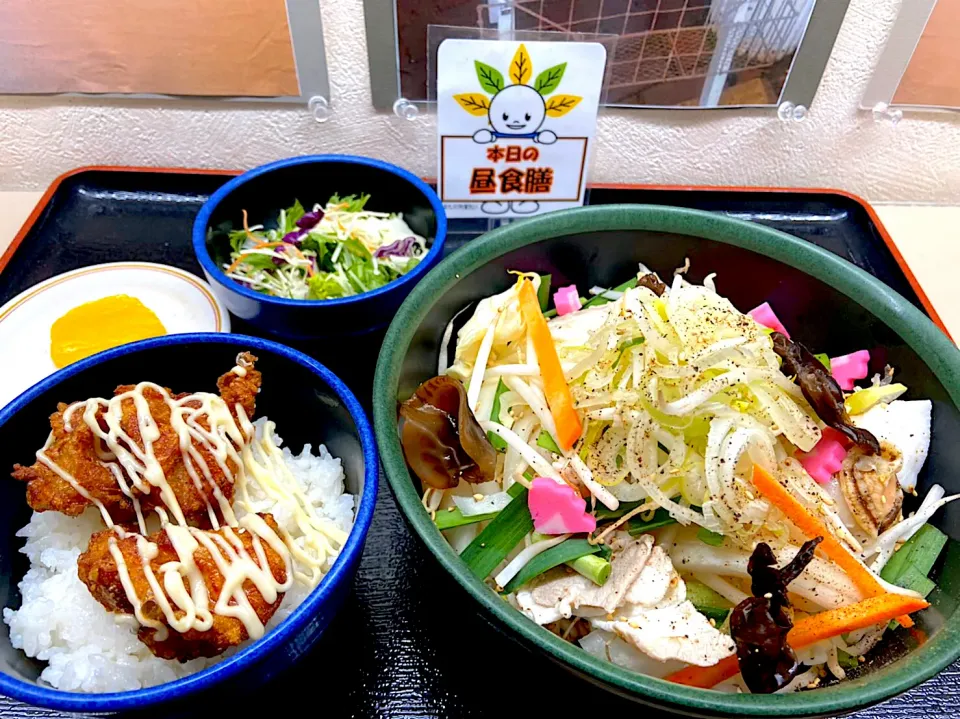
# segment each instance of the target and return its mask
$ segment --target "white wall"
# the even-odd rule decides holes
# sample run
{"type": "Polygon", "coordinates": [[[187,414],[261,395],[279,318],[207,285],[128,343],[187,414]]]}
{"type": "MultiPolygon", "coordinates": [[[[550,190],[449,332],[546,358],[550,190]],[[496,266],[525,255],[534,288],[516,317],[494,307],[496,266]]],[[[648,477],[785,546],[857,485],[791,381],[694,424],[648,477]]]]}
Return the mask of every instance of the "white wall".
{"type": "MultiPolygon", "coordinates": [[[[840,187],[874,200],[957,203],[960,196],[960,115],[909,115],[897,126],[875,123],[870,114],[856,108],[896,15],[901,0],[853,0],[810,114],[802,123],[783,124],[772,115],[733,111],[617,111],[602,116],[593,180],[607,182],[669,183],[840,187]]],[[[321,0],[335,116],[327,124],[316,124],[303,108],[231,105],[223,102],[162,102],[10,97],[0,99],[0,189],[40,189],[63,171],[85,164],[114,164],[244,168],[284,156],[323,151],[371,155],[401,164],[423,175],[435,175],[434,122],[430,116],[411,122],[373,111],[370,102],[361,0],[321,0]]]]}

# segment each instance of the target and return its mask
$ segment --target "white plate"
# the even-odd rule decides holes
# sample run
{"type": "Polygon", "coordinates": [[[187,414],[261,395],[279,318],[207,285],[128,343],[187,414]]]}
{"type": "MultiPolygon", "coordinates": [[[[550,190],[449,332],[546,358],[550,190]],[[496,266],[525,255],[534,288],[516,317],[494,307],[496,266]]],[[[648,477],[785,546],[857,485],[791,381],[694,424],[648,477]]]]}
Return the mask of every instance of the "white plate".
{"type": "Polygon", "coordinates": [[[230,332],[230,320],[226,309],[202,280],[192,274],[170,266],[141,262],[117,262],[85,267],[51,278],[23,292],[0,308],[0,408],[21,393],[56,370],[50,354],[50,331],[53,323],[74,307],[112,295],[125,294],[138,299],[155,313],[169,334],[192,332],[230,332]]]}

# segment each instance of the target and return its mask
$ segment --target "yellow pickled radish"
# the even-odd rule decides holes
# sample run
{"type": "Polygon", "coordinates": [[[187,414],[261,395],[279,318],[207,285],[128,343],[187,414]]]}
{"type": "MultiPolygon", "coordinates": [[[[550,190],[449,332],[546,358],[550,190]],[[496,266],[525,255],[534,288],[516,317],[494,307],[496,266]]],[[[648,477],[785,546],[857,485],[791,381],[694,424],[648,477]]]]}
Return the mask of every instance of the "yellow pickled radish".
{"type": "Polygon", "coordinates": [[[50,353],[55,366],[61,368],[95,353],[130,342],[166,334],[166,329],[154,312],[144,305],[139,299],[123,294],[106,297],[82,304],[70,310],[53,323],[50,333],[51,342],[50,353]]]}

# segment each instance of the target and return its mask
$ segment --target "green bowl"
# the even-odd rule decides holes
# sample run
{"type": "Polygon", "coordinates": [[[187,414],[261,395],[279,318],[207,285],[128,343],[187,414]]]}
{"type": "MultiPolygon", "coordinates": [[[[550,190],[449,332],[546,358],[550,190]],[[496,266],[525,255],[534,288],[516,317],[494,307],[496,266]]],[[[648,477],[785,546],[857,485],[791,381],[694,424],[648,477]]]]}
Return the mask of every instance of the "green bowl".
{"type": "MultiPolygon", "coordinates": [[[[699,283],[707,273],[717,272],[717,289],[744,310],[769,300],[794,337],[812,347],[837,355],[864,348],[871,349],[871,374],[888,363],[898,369],[898,379],[909,386],[908,398],[930,398],[934,403],[931,451],[919,483],[921,493],[933,483],[943,484],[949,494],[960,490],[960,351],[924,314],[872,276],[818,247],[766,227],[699,211],[655,206],[611,205],[562,211],[504,226],[468,244],[435,267],[406,299],[389,328],[376,371],[374,391],[374,423],[384,470],[407,520],[439,562],[494,620],[517,638],[593,682],[637,701],[697,716],[825,716],[857,710],[892,697],[927,680],[960,657],[960,542],[951,541],[939,568],[938,589],[929,597],[933,606],[919,615],[918,627],[928,638],[894,660],[879,661],[862,677],[812,691],[783,695],[737,695],[686,687],[631,672],[595,658],[528,620],[472,575],[432,523],[420,504],[419,484],[407,470],[398,436],[397,407],[423,380],[435,375],[443,331],[455,314],[473,302],[508,288],[512,282],[508,269],[553,273],[553,287],[576,283],[578,287],[613,286],[632,276],[639,261],[667,277],[689,257],[692,264],[688,279],[699,283]]],[[[953,538],[960,538],[960,505],[959,501],[940,511],[935,523],[953,538]]]]}

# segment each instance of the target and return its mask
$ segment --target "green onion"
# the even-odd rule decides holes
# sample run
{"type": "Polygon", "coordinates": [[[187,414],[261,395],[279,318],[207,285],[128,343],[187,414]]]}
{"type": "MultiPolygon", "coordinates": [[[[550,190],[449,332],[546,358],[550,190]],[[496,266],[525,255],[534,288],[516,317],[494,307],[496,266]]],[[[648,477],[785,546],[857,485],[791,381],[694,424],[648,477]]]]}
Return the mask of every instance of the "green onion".
{"type": "Polygon", "coordinates": [[[917,592],[924,598],[929,595],[932,590],[936,588],[936,584],[931,580],[914,565],[908,565],[898,577],[896,583],[899,586],[917,592]]]}
{"type": "Polygon", "coordinates": [[[849,654],[842,650],[838,650],[837,657],[839,666],[846,671],[850,671],[857,668],[859,665],[859,661],[857,657],[849,654]]]}
{"type": "Polygon", "coordinates": [[[911,566],[917,570],[922,576],[927,576],[947,542],[947,536],[941,531],[929,524],[924,524],[915,534],[896,551],[881,571],[880,576],[884,580],[900,586],[899,580],[902,574],[911,566]]]}
{"type": "MultiPolygon", "coordinates": [[[[463,515],[460,509],[455,506],[447,510],[440,510],[436,512],[434,521],[438,529],[442,531],[453,528],[490,520],[497,516],[500,512],[495,512],[473,515],[463,515]]],[[[521,484],[515,483],[506,491],[510,496],[515,498],[524,488],[521,484]]]]}
{"type": "Polygon", "coordinates": [[[522,487],[517,495],[479,534],[466,548],[460,556],[474,575],[483,580],[499,565],[533,527],[533,520],[528,507],[527,500],[528,491],[522,487]]]}
{"type": "Polygon", "coordinates": [[[589,579],[596,584],[602,586],[607,580],[612,570],[612,565],[609,560],[602,557],[597,554],[590,554],[578,558],[572,561],[567,561],[566,564],[582,575],[589,579]]]}
{"type": "MultiPolygon", "coordinates": [[[[603,293],[594,296],[585,303],[583,304],[582,308],[598,305],[606,304],[612,301],[604,297],[603,293]]],[[[637,287],[638,278],[634,276],[632,279],[619,285],[612,289],[612,291],[621,292],[637,287]]]]}
{"type": "Polygon", "coordinates": [[[602,505],[598,506],[595,512],[595,518],[599,521],[619,518],[641,505],[645,500],[631,502],[621,502],[616,510],[609,509],[602,505]]]}
{"type": "MultiPolygon", "coordinates": [[[[498,382],[492,406],[490,420],[497,423],[501,423],[499,417],[501,409],[501,395],[508,390],[501,377],[498,382]]],[[[488,431],[487,436],[494,448],[501,452],[505,452],[507,448],[507,443],[498,435],[492,431],[488,431]]]]}
{"type": "Polygon", "coordinates": [[[568,539],[563,542],[542,552],[531,559],[503,589],[506,594],[512,593],[532,579],[561,564],[594,554],[599,551],[599,547],[591,544],[585,539],[568,539]]]}
{"type": "Polygon", "coordinates": [[[561,450],[551,435],[546,430],[542,430],[537,439],[537,445],[555,454],[559,455],[563,454],[561,450]]]}
{"type": "Polygon", "coordinates": [[[442,531],[462,526],[490,520],[497,516],[500,512],[495,512],[473,515],[463,515],[460,509],[456,507],[453,507],[448,510],[437,510],[434,522],[438,529],[442,531]]]}
{"type": "Polygon", "coordinates": [[[712,531],[705,528],[700,528],[696,535],[698,539],[708,545],[716,547],[722,545],[724,539],[724,535],[712,531]]]}
{"type": "Polygon", "coordinates": [[[541,282],[538,291],[538,298],[541,311],[544,312],[548,311],[552,276],[553,275],[548,274],[544,275],[540,275],[541,282]]]}
{"type": "Polygon", "coordinates": [[[731,602],[706,585],[694,579],[685,580],[687,598],[697,610],[708,618],[714,619],[716,623],[721,624],[725,621],[730,610],[733,606],[731,602]]]}
{"type": "MultiPolygon", "coordinates": [[[[588,299],[584,297],[580,297],[581,303],[581,309],[598,305],[606,304],[612,301],[602,295],[609,291],[624,292],[637,286],[638,278],[634,278],[626,282],[611,289],[606,290],[602,293],[591,297],[588,299]]],[[[544,317],[551,318],[557,315],[557,309],[544,312],[544,317]]]]}
{"type": "Polygon", "coordinates": [[[626,351],[631,347],[642,344],[645,342],[644,337],[637,337],[622,343],[619,348],[619,354],[612,366],[613,370],[617,368],[626,351]]]}
{"type": "Polygon", "coordinates": [[[726,609],[732,608],[733,604],[717,592],[711,588],[699,581],[694,579],[685,580],[687,598],[697,607],[706,606],[711,606],[726,609]]]}
{"type": "Polygon", "coordinates": [[[825,353],[814,354],[814,357],[823,364],[828,371],[832,371],[832,368],[829,356],[825,353]]]}
{"type": "Polygon", "coordinates": [[[646,521],[638,517],[628,520],[627,527],[628,533],[632,536],[637,536],[654,529],[670,525],[676,523],[676,521],[665,508],[658,508],[651,519],[646,521]]]}
{"type": "Polygon", "coordinates": [[[705,606],[703,607],[695,607],[698,611],[709,619],[713,619],[718,625],[723,623],[727,618],[728,614],[730,613],[730,609],[724,609],[715,607],[705,606]]]}
{"type": "Polygon", "coordinates": [[[586,435],[583,440],[579,455],[582,461],[586,462],[589,455],[591,446],[598,440],[607,424],[602,421],[591,421],[588,425],[586,435]]]}

